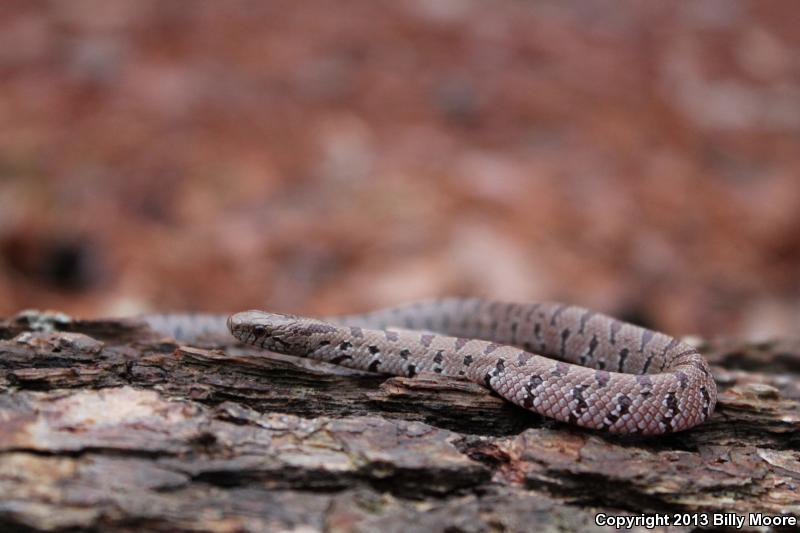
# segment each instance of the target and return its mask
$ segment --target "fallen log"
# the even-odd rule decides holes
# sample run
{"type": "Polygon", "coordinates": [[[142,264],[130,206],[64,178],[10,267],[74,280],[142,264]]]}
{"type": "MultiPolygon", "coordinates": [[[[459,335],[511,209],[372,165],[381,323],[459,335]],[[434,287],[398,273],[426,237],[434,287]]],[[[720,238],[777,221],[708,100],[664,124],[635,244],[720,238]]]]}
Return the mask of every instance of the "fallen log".
{"type": "Polygon", "coordinates": [[[751,513],[784,518],[800,515],[800,340],[753,344],[725,340],[703,343],[720,390],[718,408],[709,421],[688,431],[650,438],[613,436],[550,421],[512,405],[477,385],[434,375],[389,378],[307,360],[257,351],[223,337],[189,346],[161,336],[134,320],[83,321],[52,313],[25,312],[0,323],[0,531],[42,531],[91,530],[114,531],[472,531],[593,530],[611,517],[666,519],[654,531],[687,531],[751,513]]]}

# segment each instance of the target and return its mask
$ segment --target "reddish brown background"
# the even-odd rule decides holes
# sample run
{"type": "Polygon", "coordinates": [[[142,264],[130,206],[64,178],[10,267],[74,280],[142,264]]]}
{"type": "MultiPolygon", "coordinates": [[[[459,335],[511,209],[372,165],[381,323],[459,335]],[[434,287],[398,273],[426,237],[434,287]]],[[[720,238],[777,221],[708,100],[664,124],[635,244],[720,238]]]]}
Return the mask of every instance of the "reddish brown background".
{"type": "Polygon", "coordinates": [[[795,333],[800,322],[800,7],[793,1],[617,2],[557,2],[422,0],[403,2],[347,1],[183,2],[97,0],[60,2],[5,2],[0,20],[0,316],[30,307],[55,308],[84,316],[173,309],[233,310],[252,307],[314,313],[353,311],[437,294],[474,294],[522,300],[561,299],[590,306],[675,333],[767,335],[795,333]]]}

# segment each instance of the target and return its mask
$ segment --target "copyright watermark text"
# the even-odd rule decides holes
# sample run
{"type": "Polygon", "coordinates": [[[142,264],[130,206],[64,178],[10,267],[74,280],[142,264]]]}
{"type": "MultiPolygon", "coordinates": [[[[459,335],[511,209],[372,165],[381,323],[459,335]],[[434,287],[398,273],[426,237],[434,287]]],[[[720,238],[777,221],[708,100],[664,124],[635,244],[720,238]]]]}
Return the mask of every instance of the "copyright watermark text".
{"type": "Polygon", "coordinates": [[[612,527],[616,529],[630,529],[634,527],[642,527],[646,529],[669,526],[678,527],[730,527],[738,529],[745,527],[796,526],[800,523],[797,516],[787,515],[774,515],[759,513],[750,513],[743,515],[732,513],[666,513],[631,515],[613,515],[599,512],[594,519],[596,525],[612,527]]]}

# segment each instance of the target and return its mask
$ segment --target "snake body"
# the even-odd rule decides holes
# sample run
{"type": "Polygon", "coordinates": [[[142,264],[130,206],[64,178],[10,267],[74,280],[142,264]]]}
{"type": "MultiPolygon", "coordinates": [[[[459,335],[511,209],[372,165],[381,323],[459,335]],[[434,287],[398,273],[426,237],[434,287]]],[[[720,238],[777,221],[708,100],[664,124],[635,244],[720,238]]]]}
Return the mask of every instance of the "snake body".
{"type": "MultiPolygon", "coordinates": [[[[491,389],[512,403],[563,422],[615,433],[652,435],[684,430],[703,422],[713,411],[718,391],[706,361],[693,347],[669,335],[639,327],[581,307],[549,302],[526,304],[501,302],[474,298],[442,298],[356,315],[318,319],[258,311],[238,312],[227,319],[227,327],[237,340],[284,354],[301,356],[362,370],[409,377],[424,371],[469,379],[491,389]]],[[[208,330],[222,329],[217,318],[194,319],[208,330]]],[[[164,317],[150,322],[164,328],[164,317]]]]}

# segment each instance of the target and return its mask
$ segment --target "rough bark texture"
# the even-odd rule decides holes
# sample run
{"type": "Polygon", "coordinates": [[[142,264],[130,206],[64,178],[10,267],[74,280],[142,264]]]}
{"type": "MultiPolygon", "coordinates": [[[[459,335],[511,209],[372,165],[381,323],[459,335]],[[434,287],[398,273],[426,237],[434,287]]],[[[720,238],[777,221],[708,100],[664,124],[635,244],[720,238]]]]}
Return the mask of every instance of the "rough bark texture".
{"type": "MultiPolygon", "coordinates": [[[[258,352],[221,338],[191,348],[160,337],[134,321],[76,321],[54,314],[26,313],[0,324],[0,530],[205,531],[317,531],[446,532],[594,530],[596,513],[619,514],[701,512],[800,514],[800,341],[748,345],[729,342],[709,342],[705,348],[721,390],[717,411],[709,422],[690,431],[654,438],[614,437],[548,421],[513,406],[473,384],[424,375],[411,379],[376,376],[309,361],[258,352]]],[[[670,531],[691,531],[689,527],[671,527],[670,531]]]]}

